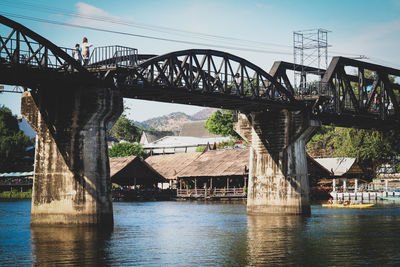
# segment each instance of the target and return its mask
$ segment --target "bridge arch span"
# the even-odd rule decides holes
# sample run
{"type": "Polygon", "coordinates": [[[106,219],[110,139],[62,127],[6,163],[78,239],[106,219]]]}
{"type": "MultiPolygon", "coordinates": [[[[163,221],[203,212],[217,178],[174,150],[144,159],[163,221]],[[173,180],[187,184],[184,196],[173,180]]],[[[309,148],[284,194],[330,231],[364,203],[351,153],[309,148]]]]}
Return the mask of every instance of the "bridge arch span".
{"type": "Polygon", "coordinates": [[[181,50],[150,58],[141,62],[122,80],[121,87],[132,87],[159,88],[180,90],[189,93],[223,97],[229,97],[243,101],[247,100],[264,102],[266,104],[271,104],[291,106],[298,106],[293,94],[286,89],[269,74],[259,67],[245,59],[225,52],[205,49],[191,49],[187,50],[181,50]]]}
{"type": "Polygon", "coordinates": [[[0,83],[12,85],[17,85],[31,87],[36,87],[41,84],[46,80],[58,80],[64,76],[68,76],[68,78],[62,80],[74,80],[73,77],[82,76],[91,76],[89,72],[77,61],[71,56],[73,50],[68,48],[61,48],[35,32],[17,22],[0,15],[0,58],[1,62],[0,66],[1,70],[0,79],[0,83]]]}

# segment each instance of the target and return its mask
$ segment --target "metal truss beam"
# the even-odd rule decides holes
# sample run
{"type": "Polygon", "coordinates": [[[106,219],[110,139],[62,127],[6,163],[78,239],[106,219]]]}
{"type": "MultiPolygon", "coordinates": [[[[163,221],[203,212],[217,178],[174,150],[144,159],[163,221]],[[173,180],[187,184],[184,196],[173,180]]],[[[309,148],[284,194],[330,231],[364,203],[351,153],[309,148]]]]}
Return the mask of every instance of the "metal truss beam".
{"type": "MultiPolygon", "coordinates": [[[[178,51],[151,58],[139,64],[134,68],[125,73],[123,79],[119,79],[118,86],[135,89],[141,87],[145,90],[164,88],[168,90],[167,88],[175,88],[180,90],[185,93],[190,92],[209,96],[213,95],[216,98],[223,98],[222,94],[228,98],[236,97],[243,100],[244,99],[256,101],[273,102],[277,106],[290,106],[293,108],[301,108],[293,94],[278,82],[269,74],[257,66],[246,60],[237,56],[220,51],[199,49],[178,51]]],[[[223,106],[223,102],[218,106],[223,106]]],[[[208,103],[202,103],[204,106],[208,103]]]]}
{"type": "Polygon", "coordinates": [[[400,119],[400,108],[399,104],[400,98],[398,79],[400,78],[400,70],[375,64],[342,57],[334,57],[322,79],[322,86],[325,91],[329,92],[327,97],[320,99],[315,112],[328,121],[341,125],[340,121],[343,116],[343,123],[349,124],[355,126],[359,125],[365,128],[369,126],[379,128],[379,124],[394,128],[399,127],[400,119]],[[351,67],[358,73],[347,73],[345,69],[351,67]],[[330,115],[336,119],[327,119],[330,115]],[[369,121],[365,119],[369,117],[369,121]]]}
{"type": "Polygon", "coordinates": [[[117,46],[102,48],[105,56],[96,57],[89,67],[84,67],[70,56],[72,50],[61,48],[22,25],[0,15],[0,26],[7,31],[0,33],[0,84],[7,84],[28,87],[40,93],[40,88],[45,85],[64,87],[69,86],[94,86],[111,87],[122,92],[124,97],[197,105],[239,110],[246,112],[272,109],[307,110],[324,123],[348,127],[391,129],[400,127],[400,70],[379,65],[336,56],[326,70],[279,61],[275,63],[269,73],[248,61],[235,55],[215,50],[197,49],[178,51],[159,56],[138,54],[136,49],[117,46]],[[317,90],[308,90],[310,95],[298,94],[287,75],[287,70],[296,71],[300,69],[311,74],[324,75],[317,90]],[[348,67],[357,70],[349,73],[348,67]]]}

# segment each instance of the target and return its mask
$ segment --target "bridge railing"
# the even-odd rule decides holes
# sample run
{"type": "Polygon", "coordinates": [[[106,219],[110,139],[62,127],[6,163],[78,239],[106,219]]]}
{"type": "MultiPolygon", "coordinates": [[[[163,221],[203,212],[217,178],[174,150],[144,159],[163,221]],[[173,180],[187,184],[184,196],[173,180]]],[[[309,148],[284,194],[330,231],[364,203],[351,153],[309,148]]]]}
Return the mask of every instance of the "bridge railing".
{"type": "Polygon", "coordinates": [[[132,67],[136,65],[138,61],[138,50],[134,48],[127,47],[123,46],[115,45],[112,46],[95,47],[92,52],[89,59],[89,66],[92,67],[104,68],[111,67],[120,67],[124,68],[132,67]]]}
{"type": "Polygon", "coordinates": [[[303,86],[297,87],[294,88],[294,92],[295,96],[330,96],[332,92],[331,87],[330,89],[329,84],[321,82],[322,81],[314,81],[316,82],[311,83],[304,87],[303,86]]]}
{"type": "Polygon", "coordinates": [[[216,188],[208,189],[210,188],[206,189],[177,189],[177,197],[181,197],[186,198],[186,197],[201,198],[205,197],[206,198],[219,198],[240,197],[244,197],[246,196],[246,192],[241,188],[216,188]]]}
{"type": "MultiPolygon", "coordinates": [[[[58,56],[53,54],[50,50],[46,48],[38,42],[22,40],[20,39],[11,38],[7,40],[2,40],[4,45],[0,48],[0,57],[2,61],[17,64],[27,65],[47,68],[60,69],[68,65],[65,61],[58,56]]],[[[67,53],[67,54],[72,55],[73,49],[60,47],[60,49],[67,53]]]]}

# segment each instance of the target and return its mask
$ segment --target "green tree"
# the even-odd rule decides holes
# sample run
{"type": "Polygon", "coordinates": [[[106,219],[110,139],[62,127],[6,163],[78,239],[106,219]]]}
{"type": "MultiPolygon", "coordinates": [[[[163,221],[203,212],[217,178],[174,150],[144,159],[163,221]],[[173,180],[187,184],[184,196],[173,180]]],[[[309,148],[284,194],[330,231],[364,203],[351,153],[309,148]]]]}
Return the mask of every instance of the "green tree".
{"type": "Polygon", "coordinates": [[[33,141],[20,130],[18,124],[17,118],[13,116],[11,110],[4,106],[0,106],[0,171],[5,172],[18,170],[24,161],[25,148],[29,146],[33,145],[33,141]]]}
{"type": "Polygon", "coordinates": [[[146,157],[146,154],[143,148],[140,144],[134,143],[130,143],[127,142],[123,143],[118,143],[113,146],[109,149],[109,157],[116,157],[133,156],[137,156],[143,159],[144,158],[146,157]]]}
{"type": "Polygon", "coordinates": [[[307,145],[307,151],[312,155],[317,154],[318,156],[320,151],[326,152],[323,156],[346,157],[354,157],[365,165],[372,167],[376,167],[383,163],[390,161],[400,154],[399,148],[400,144],[400,134],[393,131],[379,132],[381,131],[348,128],[324,126],[319,131],[310,141],[307,145]]]}
{"type": "Polygon", "coordinates": [[[140,138],[142,131],[142,129],[138,127],[124,115],[122,115],[117,121],[111,129],[110,132],[110,136],[111,136],[119,140],[123,140],[131,142],[137,142],[141,139],[140,138]]]}
{"type": "Polygon", "coordinates": [[[360,161],[368,164],[371,166],[376,167],[383,163],[387,162],[400,154],[393,147],[399,143],[400,135],[392,131],[380,132],[382,131],[360,129],[346,128],[336,128],[337,134],[335,142],[336,149],[334,155],[342,157],[355,157],[360,161]]]}
{"type": "Polygon", "coordinates": [[[223,136],[231,136],[236,139],[239,140],[241,139],[239,135],[235,132],[233,128],[234,122],[234,111],[229,110],[219,111],[219,110],[215,112],[215,113],[208,117],[205,123],[205,127],[210,133],[223,136]]]}
{"type": "Polygon", "coordinates": [[[322,126],[318,131],[307,144],[306,148],[308,153],[313,156],[320,156],[327,157],[332,156],[333,153],[335,148],[335,143],[337,132],[336,134],[335,127],[331,126],[322,126]]]}

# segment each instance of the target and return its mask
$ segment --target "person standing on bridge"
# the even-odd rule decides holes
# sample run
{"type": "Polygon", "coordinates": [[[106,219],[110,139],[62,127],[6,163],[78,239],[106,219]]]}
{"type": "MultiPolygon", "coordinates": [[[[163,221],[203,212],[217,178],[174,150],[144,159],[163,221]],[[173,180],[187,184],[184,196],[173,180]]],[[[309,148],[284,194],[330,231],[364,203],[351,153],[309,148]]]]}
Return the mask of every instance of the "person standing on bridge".
{"type": "Polygon", "coordinates": [[[82,57],[80,48],[78,43],[77,45],[76,43],[75,48],[72,53],[74,59],[77,61],[81,64],[82,64],[82,57]]]}
{"type": "Polygon", "coordinates": [[[89,47],[90,47],[93,45],[88,43],[88,39],[85,37],[83,38],[82,47],[82,51],[83,65],[86,66],[88,65],[90,52],[89,47]]]}
{"type": "Polygon", "coordinates": [[[239,93],[240,84],[241,82],[240,78],[240,74],[238,73],[237,72],[234,76],[234,93],[237,94],[239,93]]]}

